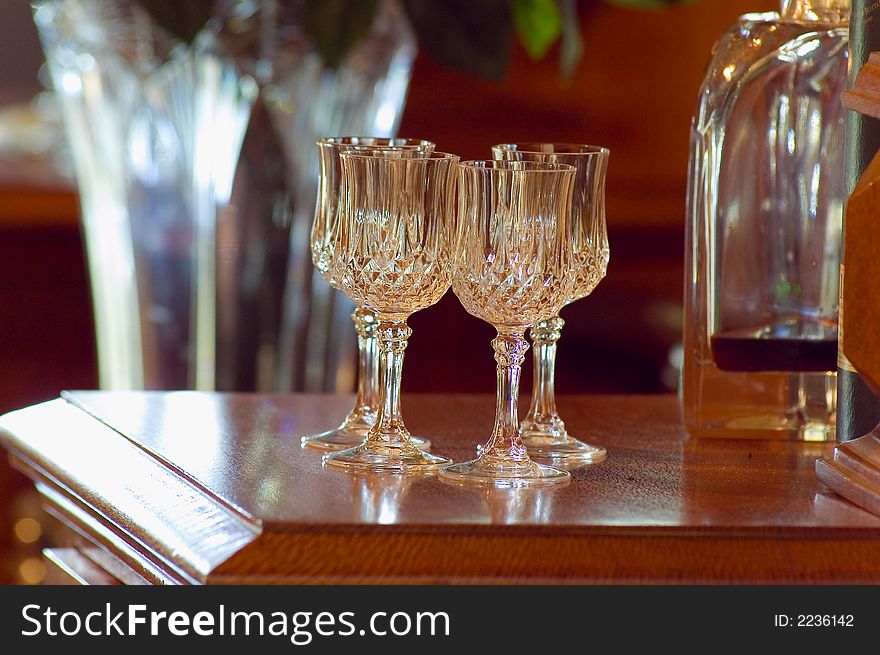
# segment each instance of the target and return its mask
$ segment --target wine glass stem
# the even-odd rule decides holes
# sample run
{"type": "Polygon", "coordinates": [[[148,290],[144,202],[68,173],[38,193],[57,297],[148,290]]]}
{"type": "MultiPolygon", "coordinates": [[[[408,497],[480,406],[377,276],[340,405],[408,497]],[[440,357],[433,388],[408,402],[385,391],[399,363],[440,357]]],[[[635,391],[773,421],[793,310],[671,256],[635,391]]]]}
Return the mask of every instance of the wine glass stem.
{"type": "Polygon", "coordinates": [[[537,322],[531,327],[530,332],[534,347],[534,373],[532,397],[529,412],[524,420],[524,424],[538,426],[545,426],[560,421],[556,405],[555,392],[555,363],[557,347],[557,343],[561,336],[564,320],[558,316],[537,322]]]}
{"type": "Polygon", "coordinates": [[[400,393],[404,355],[408,339],[412,331],[407,325],[405,320],[383,320],[379,322],[377,333],[379,344],[380,361],[379,390],[379,412],[375,426],[368,435],[367,440],[385,444],[407,442],[410,436],[403,422],[400,404],[400,393]]]}
{"type": "Polygon", "coordinates": [[[498,335],[492,342],[497,363],[496,376],[497,380],[496,417],[492,434],[482,457],[489,458],[514,459],[519,461],[526,460],[528,456],[519,436],[518,402],[519,384],[521,368],[528,346],[522,330],[499,330],[498,335]]]}
{"type": "Polygon", "coordinates": [[[363,424],[368,427],[374,423],[378,405],[378,340],[376,336],[377,320],[375,313],[368,309],[358,308],[351,315],[357,335],[358,347],[358,375],[357,394],[354,408],[346,419],[346,423],[353,424],[363,424]]]}

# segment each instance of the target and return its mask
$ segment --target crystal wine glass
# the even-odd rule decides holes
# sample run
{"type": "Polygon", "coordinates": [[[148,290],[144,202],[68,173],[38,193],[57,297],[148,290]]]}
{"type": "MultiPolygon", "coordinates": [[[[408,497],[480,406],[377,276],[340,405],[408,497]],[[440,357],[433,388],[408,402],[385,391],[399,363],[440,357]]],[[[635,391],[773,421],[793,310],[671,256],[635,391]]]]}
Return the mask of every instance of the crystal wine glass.
{"type": "MultiPolygon", "coordinates": [[[[311,233],[311,251],[313,263],[332,287],[340,288],[329,267],[329,234],[338,209],[341,179],[339,154],[344,151],[399,157],[430,155],[436,145],[430,141],[403,138],[357,137],[335,137],[322,139],[317,142],[319,161],[319,181],[315,215],[311,233]]],[[[302,445],[326,451],[339,450],[360,444],[375,422],[378,411],[378,343],[376,337],[376,314],[363,306],[356,308],[351,317],[354,323],[358,342],[358,362],[357,391],[354,407],[338,427],[321,433],[302,437],[302,445]]],[[[412,442],[421,449],[430,449],[430,441],[413,435],[412,442]]]]}
{"type": "MultiPolygon", "coordinates": [[[[517,143],[492,146],[493,157],[498,160],[555,162],[572,165],[576,169],[571,216],[574,239],[573,247],[576,260],[576,283],[566,304],[589,295],[605,275],[610,254],[605,217],[605,181],[609,152],[607,148],[592,145],[548,143],[517,143]]],[[[543,318],[531,325],[530,334],[534,346],[533,389],[530,408],[520,427],[522,440],[531,455],[561,465],[572,465],[602,461],[606,456],[606,448],[586,443],[569,435],[557,411],[554,386],[556,352],[564,321],[557,313],[543,318]]]]}
{"type": "Polygon", "coordinates": [[[478,161],[460,163],[452,285],[454,292],[469,313],[492,324],[497,329],[497,337],[492,341],[497,365],[497,392],[495,425],[491,435],[475,460],[443,468],[438,474],[445,479],[459,482],[515,487],[564,482],[570,478],[569,472],[532,461],[521,441],[517,409],[520,370],[528,344],[524,337],[526,328],[541,318],[557,313],[570,295],[574,262],[570,231],[570,208],[575,169],[570,165],[538,162],[478,161]]]}
{"type": "Polygon", "coordinates": [[[340,156],[342,180],[340,204],[337,218],[328,239],[329,267],[340,286],[358,305],[376,312],[380,359],[379,409],[377,418],[362,444],[352,448],[323,455],[327,465],[354,469],[414,473],[425,472],[450,463],[449,459],[422,451],[413,444],[401,414],[400,390],[404,353],[411,331],[406,322],[409,315],[436,303],[452,284],[449,258],[452,172],[459,157],[445,153],[434,153],[430,156],[397,158],[342,152],[340,156]]]}

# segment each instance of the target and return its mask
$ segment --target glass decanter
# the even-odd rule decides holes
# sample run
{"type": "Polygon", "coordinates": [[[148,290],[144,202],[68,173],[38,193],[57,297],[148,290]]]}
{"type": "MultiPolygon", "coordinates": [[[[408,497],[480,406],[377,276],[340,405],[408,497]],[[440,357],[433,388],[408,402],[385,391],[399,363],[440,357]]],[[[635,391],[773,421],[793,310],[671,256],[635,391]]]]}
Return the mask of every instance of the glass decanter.
{"type": "Polygon", "coordinates": [[[780,12],[743,15],[716,44],[701,90],[692,126],[687,219],[684,350],[681,398],[685,424],[690,435],[821,440],[834,439],[839,275],[842,213],[845,201],[843,154],[844,131],[841,95],[847,81],[849,0],[782,0],[780,12]]]}

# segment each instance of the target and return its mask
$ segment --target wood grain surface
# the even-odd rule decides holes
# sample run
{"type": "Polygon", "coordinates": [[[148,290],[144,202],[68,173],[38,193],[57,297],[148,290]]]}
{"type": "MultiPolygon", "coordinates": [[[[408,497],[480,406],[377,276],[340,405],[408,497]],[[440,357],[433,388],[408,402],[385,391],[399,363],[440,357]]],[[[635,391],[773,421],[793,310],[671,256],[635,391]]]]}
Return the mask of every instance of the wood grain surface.
{"type": "MultiPolygon", "coordinates": [[[[574,435],[607,446],[607,461],[574,469],[570,485],[536,490],[478,489],[450,485],[433,476],[355,475],[322,467],[319,453],[299,446],[299,436],[337,424],[353,400],[347,396],[118,392],[72,392],[59,399],[0,417],[0,437],[22,469],[37,481],[53,510],[92,546],[123,561],[146,580],[161,583],[533,583],[877,583],[880,579],[880,520],[828,491],[814,476],[815,459],[829,457],[834,444],[688,439],[680,423],[674,396],[584,396],[560,398],[560,409],[574,435]]],[[[460,461],[470,457],[491,428],[494,403],[490,396],[406,395],[403,412],[411,430],[432,439],[434,450],[460,461]]]]}

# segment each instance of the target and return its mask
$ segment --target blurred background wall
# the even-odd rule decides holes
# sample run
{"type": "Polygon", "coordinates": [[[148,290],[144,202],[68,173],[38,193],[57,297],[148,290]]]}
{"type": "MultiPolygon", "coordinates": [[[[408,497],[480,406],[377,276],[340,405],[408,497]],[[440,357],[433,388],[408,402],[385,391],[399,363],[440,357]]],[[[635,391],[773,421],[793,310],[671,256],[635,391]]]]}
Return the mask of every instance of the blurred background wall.
{"type": "MultiPolygon", "coordinates": [[[[740,13],[775,10],[779,4],[765,0],[701,0],[682,7],[637,11],[616,7],[601,0],[579,0],[585,54],[574,77],[567,83],[560,79],[555,51],[536,64],[518,46],[505,81],[487,82],[444,69],[421,54],[417,58],[399,134],[435,140],[439,148],[469,158],[487,158],[492,143],[549,140],[600,144],[612,149],[607,186],[607,214],[611,252],[608,275],[591,296],[562,310],[567,324],[559,350],[557,386],[558,393],[661,393],[675,390],[683,278],[683,235],[690,117],[712,44],[740,13]]],[[[25,0],[3,0],[4,17],[0,28],[0,413],[53,398],[64,388],[95,388],[97,377],[91,310],[74,187],[40,154],[21,156],[18,141],[37,128],[20,108],[41,88],[36,74],[43,59],[25,0]]],[[[466,314],[451,292],[435,307],[411,317],[414,332],[407,355],[403,392],[494,392],[494,366],[489,341],[494,335],[490,326],[466,314]]],[[[40,578],[39,547],[43,541],[35,497],[22,477],[9,468],[3,458],[0,469],[0,582],[37,582],[40,578]]],[[[523,388],[527,395],[531,378],[530,366],[525,366],[523,388]]]]}
{"type": "MultiPolygon", "coordinates": [[[[694,4],[655,10],[622,9],[600,0],[579,1],[585,55],[573,79],[567,84],[558,75],[558,53],[552,51],[542,62],[531,62],[521,47],[515,51],[507,78],[501,84],[488,83],[444,69],[425,57],[418,57],[400,131],[403,135],[425,137],[466,158],[487,158],[491,144],[510,141],[564,141],[605,145],[611,150],[607,184],[607,212],[611,257],[607,276],[590,297],[566,307],[561,316],[567,321],[557,360],[557,393],[654,393],[676,389],[683,288],[683,238],[690,117],[712,45],[738,16],[749,11],[778,10],[779,3],[765,0],[697,0],[694,4]]],[[[494,366],[487,342],[495,335],[490,326],[465,314],[451,293],[436,308],[412,316],[413,337],[407,352],[405,391],[447,390],[488,391],[494,387],[494,366]],[[461,375],[462,362],[470,362],[467,375],[461,375]]],[[[524,367],[524,390],[530,389],[530,366],[524,367]]]]}

